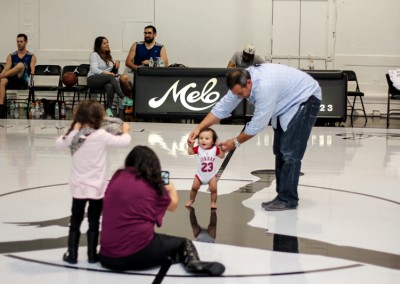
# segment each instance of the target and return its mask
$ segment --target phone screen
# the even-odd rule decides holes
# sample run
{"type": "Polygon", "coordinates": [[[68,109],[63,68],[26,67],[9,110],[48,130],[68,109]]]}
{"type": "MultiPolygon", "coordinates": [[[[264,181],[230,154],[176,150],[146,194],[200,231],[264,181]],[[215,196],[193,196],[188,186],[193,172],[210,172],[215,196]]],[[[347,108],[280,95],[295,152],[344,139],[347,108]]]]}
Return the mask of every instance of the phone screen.
{"type": "Polygon", "coordinates": [[[168,185],[169,183],[169,179],[170,173],[167,171],[161,171],[161,177],[164,185],[168,185]]]}

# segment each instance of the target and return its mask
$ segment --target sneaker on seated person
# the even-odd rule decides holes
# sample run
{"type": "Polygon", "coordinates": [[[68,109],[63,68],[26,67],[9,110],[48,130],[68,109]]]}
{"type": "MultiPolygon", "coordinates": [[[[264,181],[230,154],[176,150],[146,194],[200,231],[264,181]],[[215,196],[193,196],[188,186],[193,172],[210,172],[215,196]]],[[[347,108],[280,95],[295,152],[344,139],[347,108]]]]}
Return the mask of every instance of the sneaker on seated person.
{"type": "Polygon", "coordinates": [[[125,96],[122,102],[122,105],[127,106],[132,106],[133,104],[133,100],[126,96],[125,96]]]}
{"type": "Polygon", "coordinates": [[[113,117],[114,116],[112,111],[111,108],[107,108],[106,111],[106,115],[109,117],[113,117]]]}
{"type": "Polygon", "coordinates": [[[132,114],[133,112],[133,108],[131,105],[130,107],[126,107],[124,113],[127,114],[132,114]]]}

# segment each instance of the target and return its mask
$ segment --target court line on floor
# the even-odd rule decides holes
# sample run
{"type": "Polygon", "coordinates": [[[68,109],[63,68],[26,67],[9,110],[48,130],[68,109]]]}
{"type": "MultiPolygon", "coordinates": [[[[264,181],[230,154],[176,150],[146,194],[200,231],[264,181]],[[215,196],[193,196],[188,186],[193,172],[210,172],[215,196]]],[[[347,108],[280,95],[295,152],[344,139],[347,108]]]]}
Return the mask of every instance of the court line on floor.
{"type": "MultiPolygon", "coordinates": [[[[258,277],[263,277],[282,276],[289,275],[304,274],[324,272],[355,268],[365,266],[362,264],[357,263],[355,264],[347,265],[328,268],[317,269],[298,271],[285,272],[273,273],[249,274],[240,274],[222,275],[216,278],[239,278],[258,277]]],[[[55,267],[66,268],[96,272],[109,273],[121,274],[143,276],[157,276],[158,274],[138,272],[121,271],[107,270],[91,268],[85,268],[76,266],[60,264],[53,263],[14,255],[5,255],[6,257],[13,258],[18,260],[51,266],[55,267]]],[[[182,278],[196,278],[200,277],[205,278],[215,278],[215,276],[197,274],[193,275],[184,275],[170,274],[165,277],[182,278]]]]}
{"type": "Polygon", "coordinates": [[[337,189],[327,187],[317,186],[307,185],[299,184],[299,186],[307,187],[312,188],[326,189],[327,190],[341,192],[357,195],[359,195],[363,196],[377,199],[392,203],[397,204],[395,205],[400,205],[400,202],[399,202],[389,199],[373,195],[362,193],[352,191],[337,189]]]}

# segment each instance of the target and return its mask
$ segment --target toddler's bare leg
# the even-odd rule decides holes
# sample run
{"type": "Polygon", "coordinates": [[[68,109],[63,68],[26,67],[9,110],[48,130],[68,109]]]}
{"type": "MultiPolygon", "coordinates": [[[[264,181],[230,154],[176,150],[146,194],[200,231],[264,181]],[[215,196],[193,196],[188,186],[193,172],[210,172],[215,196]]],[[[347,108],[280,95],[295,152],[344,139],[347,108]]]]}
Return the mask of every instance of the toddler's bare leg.
{"type": "Polygon", "coordinates": [[[190,193],[190,199],[186,202],[185,206],[188,207],[192,205],[195,201],[196,196],[199,189],[201,185],[201,184],[197,177],[195,177],[193,181],[192,187],[190,193]]]}
{"type": "Polygon", "coordinates": [[[217,199],[217,177],[214,177],[210,180],[209,185],[210,194],[211,204],[211,209],[216,209],[217,207],[217,203],[216,205],[217,199]]]}

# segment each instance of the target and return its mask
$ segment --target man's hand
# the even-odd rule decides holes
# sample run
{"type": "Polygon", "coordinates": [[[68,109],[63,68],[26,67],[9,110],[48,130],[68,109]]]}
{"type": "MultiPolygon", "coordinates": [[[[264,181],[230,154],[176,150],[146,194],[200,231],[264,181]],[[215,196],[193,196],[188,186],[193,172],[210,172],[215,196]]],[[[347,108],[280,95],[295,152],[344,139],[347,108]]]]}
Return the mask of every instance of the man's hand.
{"type": "Polygon", "coordinates": [[[187,141],[188,145],[190,144],[188,143],[194,143],[199,134],[200,130],[199,128],[198,130],[198,127],[190,133],[187,141]]]}
{"type": "Polygon", "coordinates": [[[187,144],[188,146],[192,148],[194,147],[195,141],[196,140],[191,140],[189,141],[188,139],[187,144]]]}
{"type": "Polygon", "coordinates": [[[236,148],[232,138],[228,140],[220,143],[221,150],[226,153],[227,152],[234,150],[236,148]]]}

